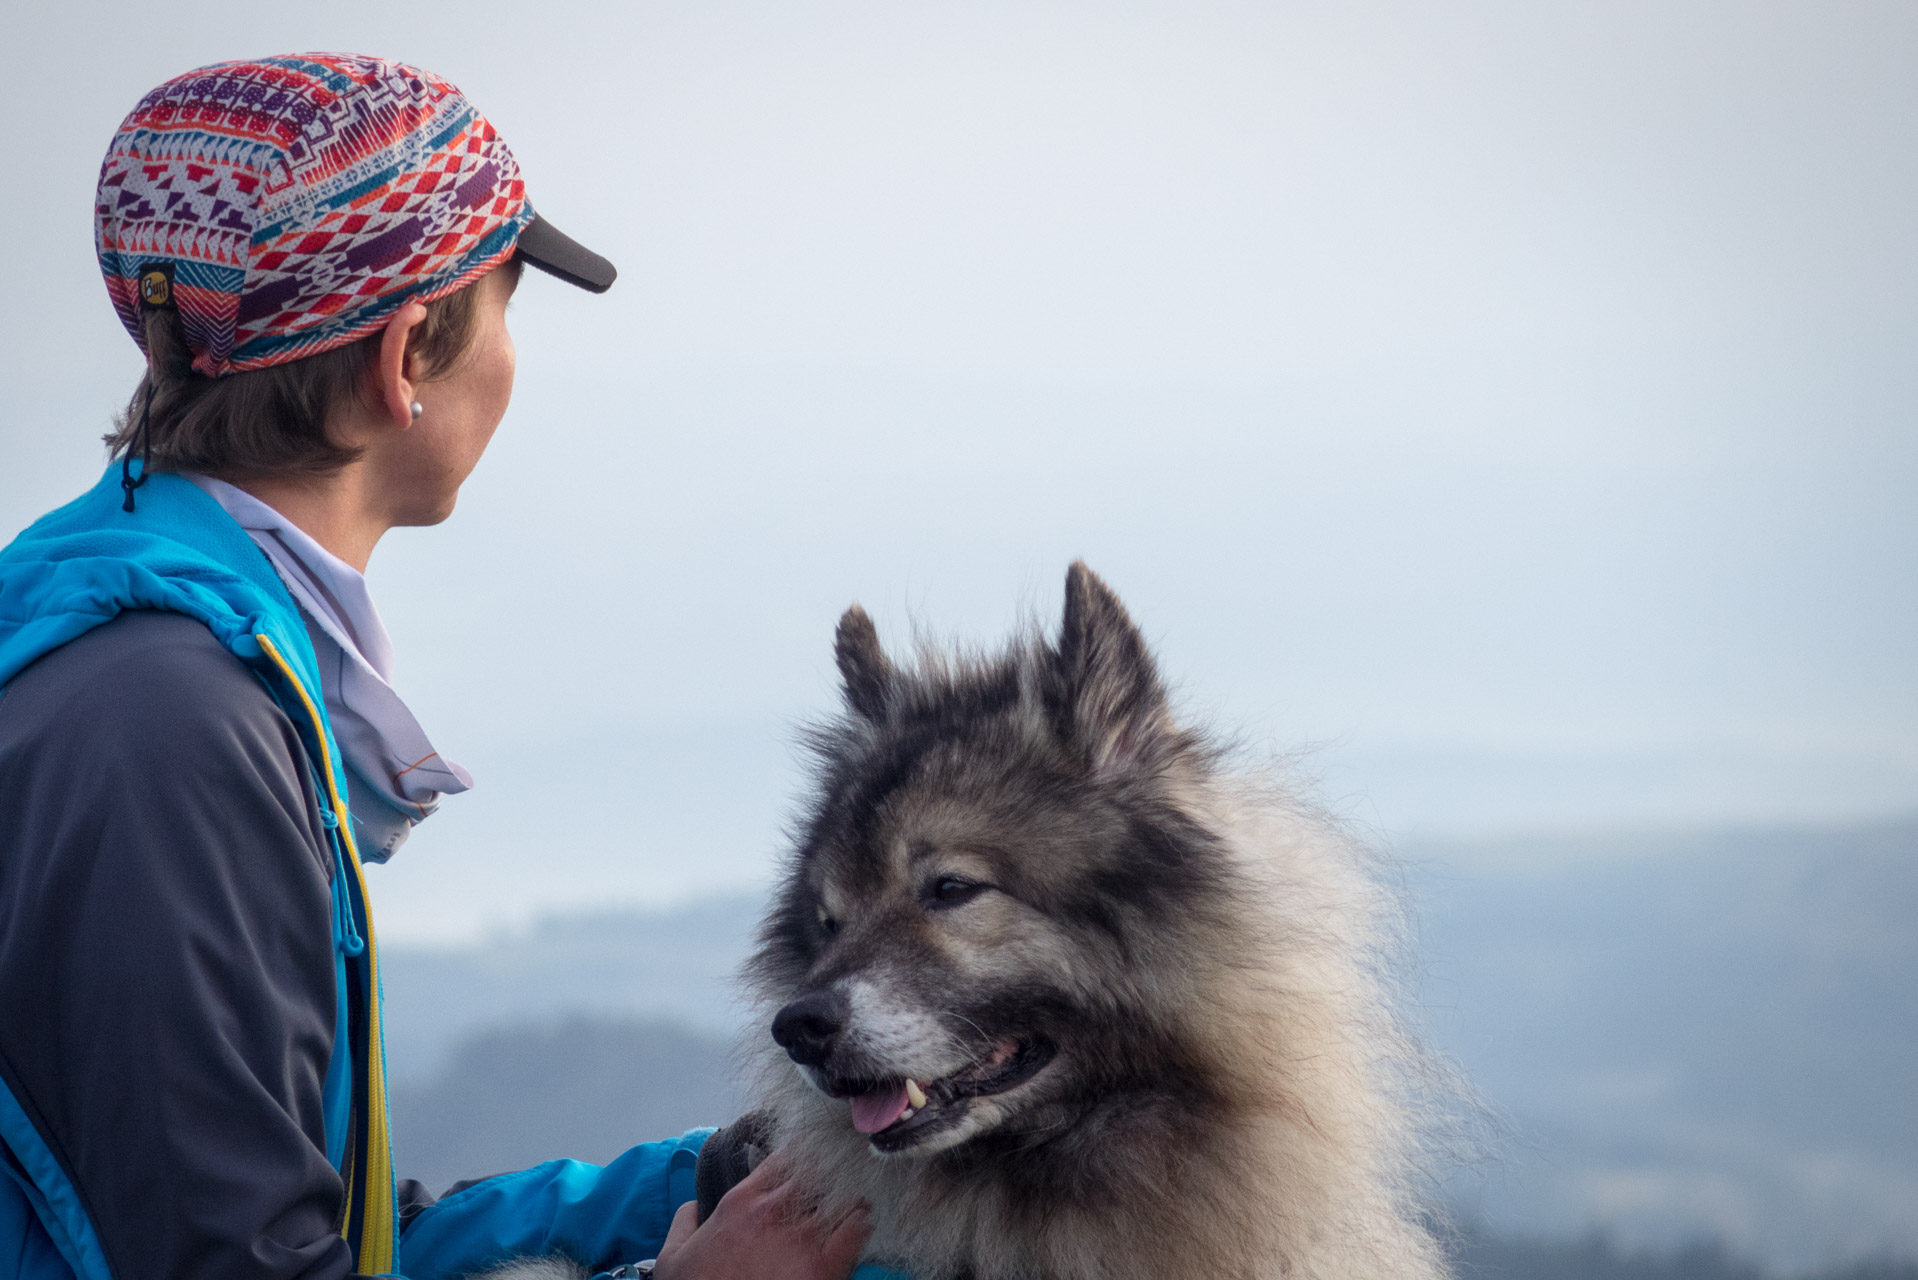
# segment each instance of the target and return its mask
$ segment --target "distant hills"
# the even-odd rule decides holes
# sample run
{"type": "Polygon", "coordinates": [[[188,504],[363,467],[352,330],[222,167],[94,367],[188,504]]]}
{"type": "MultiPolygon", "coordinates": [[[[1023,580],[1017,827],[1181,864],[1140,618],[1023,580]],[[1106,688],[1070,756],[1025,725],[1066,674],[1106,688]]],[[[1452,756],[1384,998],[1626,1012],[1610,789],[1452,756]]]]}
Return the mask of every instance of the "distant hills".
{"type": "Polygon", "coordinates": [[[1424,1000],[1435,1034],[1513,1127],[1507,1166],[1460,1188],[1466,1204],[1495,1229],[1561,1234],[1604,1224],[1628,1240],[1723,1239],[1764,1257],[1795,1263],[1895,1249],[1918,1255],[1918,820],[1858,828],[1518,841],[1418,849],[1417,886],[1426,905],[1424,1000]]]}
{"type": "MultiPolygon", "coordinates": [[[[1847,828],[1576,836],[1417,844],[1403,850],[1419,921],[1423,1011],[1435,1040],[1464,1067],[1505,1125],[1502,1159],[1458,1176],[1451,1186],[1465,1224],[1498,1236],[1576,1238],[1602,1227],[1629,1262],[1631,1248],[1719,1240],[1738,1253],[1791,1269],[1892,1254],[1918,1258],[1918,820],[1847,828]]],[[[389,948],[384,959],[399,1170],[435,1185],[564,1154],[604,1160],[630,1142],[729,1119],[740,1107],[728,1070],[729,1048],[745,1017],[725,981],[745,952],[759,904],[734,897],[670,912],[612,912],[561,918],[466,949],[389,948]]],[[[1527,1272],[1509,1251],[1484,1273],[1570,1275],[1564,1269],[1527,1272]]]]}
{"type": "Polygon", "coordinates": [[[741,1111],[732,1083],[726,1040],[678,1025],[603,1015],[577,1015],[555,1024],[505,1027],[473,1034],[431,1078],[397,1082],[391,1094],[397,1169],[439,1193],[456,1181],[524,1168],[561,1155],[604,1164],[634,1143],[724,1122],[741,1111]]]}
{"type": "Polygon", "coordinates": [[[647,1018],[730,1037],[741,1029],[746,1014],[735,999],[731,978],[748,949],[762,905],[755,897],[727,897],[700,902],[677,910],[586,913],[546,919],[529,930],[496,936],[470,948],[387,947],[382,950],[388,1055],[392,1076],[404,1079],[439,1070],[461,1039],[499,1024],[553,1024],[577,1014],[647,1018]]]}
{"type": "Polygon", "coordinates": [[[742,1111],[731,1063],[744,1018],[728,980],[744,953],[761,904],[753,898],[727,898],[668,912],[599,913],[550,919],[525,932],[458,949],[387,948],[382,954],[396,1168],[437,1192],[453,1182],[561,1156],[603,1162],[633,1143],[727,1121],[742,1111]]]}
{"type": "MultiPolygon", "coordinates": [[[[1453,1253],[1453,1271],[1458,1280],[1778,1280],[1779,1272],[1767,1269],[1715,1243],[1700,1242],[1656,1248],[1624,1247],[1600,1232],[1573,1241],[1477,1236],[1457,1241],[1453,1253]]],[[[1832,1263],[1806,1270],[1788,1270],[1781,1274],[1791,1280],[1918,1280],[1918,1263],[1879,1257],[1832,1263]]]]}

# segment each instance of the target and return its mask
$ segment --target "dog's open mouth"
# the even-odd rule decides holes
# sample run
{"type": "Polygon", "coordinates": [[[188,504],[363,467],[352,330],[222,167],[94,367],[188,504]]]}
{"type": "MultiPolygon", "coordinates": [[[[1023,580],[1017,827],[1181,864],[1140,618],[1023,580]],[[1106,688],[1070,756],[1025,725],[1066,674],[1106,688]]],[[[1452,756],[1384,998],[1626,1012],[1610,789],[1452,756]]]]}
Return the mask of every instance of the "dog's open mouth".
{"type": "Polygon", "coordinates": [[[876,1080],[820,1076],[820,1085],[832,1097],[850,1099],[852,1124],[880,1151],[895,1152],[909,1148],[961,1121],[972,1099],[1005,1092],[1030,1079],[1051,1060],[1055,1050],[1043,1041],[1006,1038],[996,1043],[991,1053],[964,1070],[931,1082],[897,1078],[876,1080]]]}

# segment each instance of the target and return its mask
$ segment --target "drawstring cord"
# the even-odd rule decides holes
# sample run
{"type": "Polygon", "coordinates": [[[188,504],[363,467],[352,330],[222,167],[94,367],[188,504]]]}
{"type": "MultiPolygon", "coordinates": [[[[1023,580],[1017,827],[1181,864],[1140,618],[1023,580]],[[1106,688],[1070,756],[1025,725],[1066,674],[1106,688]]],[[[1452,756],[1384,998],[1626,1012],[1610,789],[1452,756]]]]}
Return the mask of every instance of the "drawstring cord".
{"type": "Polygon", "coordinates": [[[134,491],[147,480],[150,466],[150,413],[153,390],[152,377],[148,377],[143,395],[140,422],[137,433],[137,443],[141,456],[140,472],[137,477],[132,472],[133,448],[129,447],[123,458],[123,470],[121,485],[125,495],[123,506],[123,512],[131,513],[135,511],[135,500],[134,491]]]}
{"type": "Polygon", "coordinates": [[[342,891],[336,897],[336,930],[342,952],[349,957],[357,957],[365,951],[365,941],[358,931],[353,916],[349,895],[344,878],[346,871],[343,859],[336,846],[336,863],[342,891]]]}
{"type": "MultiPolygon", "coordinates": [[[[342,816],[343,804],[337,810],[326,798],[329,788],[322,771],[329,766],[308,759],[309,775],[317,797],[317,814],[324,829],[323,838],[329,843],[334,867],[331,890],[332,932],[336,947],[345,957],[358,957],[366,951],[366,941],[358,930],[352,907],[351,874],[346,851],[346,833],[340,830],[342,823],[351,820],[350,815],[342,816]]],[[[278,660],[278,652],[263,633],[256,637],[267,651],[278,660]]],[[[304,699],[304,692],[289,668],[282,663],[282,671],[304,699]]],[[[312,704],[307,701],[308,710],[313,711],[312,704]]],[[[321,745],[324,753],[325,742],[322,738],[321,745]]]]}
{"type": "Polygon", "coordinates": [[[146,335],[139,343],[148,356],[149,366],[145,380],[137,439],[141,463],[138,477],[133,474],[131,445],[123,457],[121,486],[125,494],[123,512],[135,512],[135,490],[149,478],[151,453],[150,416],[155,384],[162,371],[169,368],[185,335],[179,328],[174,286],[175,263],[163,261],[142,265],[137,279],[141,330],[146,335]],[[175,335],[161,340],[160,335],[170,327],[175,335]],[[162,312],[174,312],[163,317],[162,312]]]}
{"type": "Polygon", "coordinates": [[[337,832],[341,819],[332,809],[322,804],[320,813],[323,825],[333,833],[331,840],[336,868],[334,902],[334,934],[342,954],[356,958],[365,951],[365,942],[358,930],[353,916],[344,850],[344,841],[337,832]]]}

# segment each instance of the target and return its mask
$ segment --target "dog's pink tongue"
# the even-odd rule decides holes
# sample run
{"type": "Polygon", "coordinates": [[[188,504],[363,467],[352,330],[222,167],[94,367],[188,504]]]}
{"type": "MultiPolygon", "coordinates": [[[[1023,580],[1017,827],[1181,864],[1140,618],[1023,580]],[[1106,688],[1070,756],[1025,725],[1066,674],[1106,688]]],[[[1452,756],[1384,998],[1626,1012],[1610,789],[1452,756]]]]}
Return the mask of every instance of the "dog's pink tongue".
{"type": "Polygon", "coordinates": [[[904,1082],[854,1097],[851,1100],[851,1116],[855,1129],[862,1134],[874,1134],[894,1124],[908,1107],[908,1099],[904,1082]]]}

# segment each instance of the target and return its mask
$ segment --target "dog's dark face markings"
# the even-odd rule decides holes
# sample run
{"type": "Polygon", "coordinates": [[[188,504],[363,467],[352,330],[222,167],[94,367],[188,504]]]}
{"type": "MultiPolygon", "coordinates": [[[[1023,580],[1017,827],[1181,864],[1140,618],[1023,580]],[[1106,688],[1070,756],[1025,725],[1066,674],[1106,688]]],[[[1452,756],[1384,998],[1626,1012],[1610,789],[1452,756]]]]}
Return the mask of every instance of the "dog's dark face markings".
{"type": "Polygon", "coordinates": [[[1096,1100],[1143,1089],[1177,1088],[1179,992],[1146,975],[1179,971],[1162,962],[1229,884],[1216,842],[1173,802],[1180,773],[1203,749],[1171,727],[1164,690],[1143,640],[1114,595],[1083,565],[1071,568],[1059,642],[1026,644],[992,661],[901,672],[885,657],[870,619],[856,606],[840,621],[836,649],[849,715],[815,735],[820,784],[780,897],[762,932],[753,974],[782,1005],[772,1033],[818,1089],[849,1101],[849,1119],[880,1152],[929,1152],[1027,1142],[1068,1129],[1096,1100]]]}

